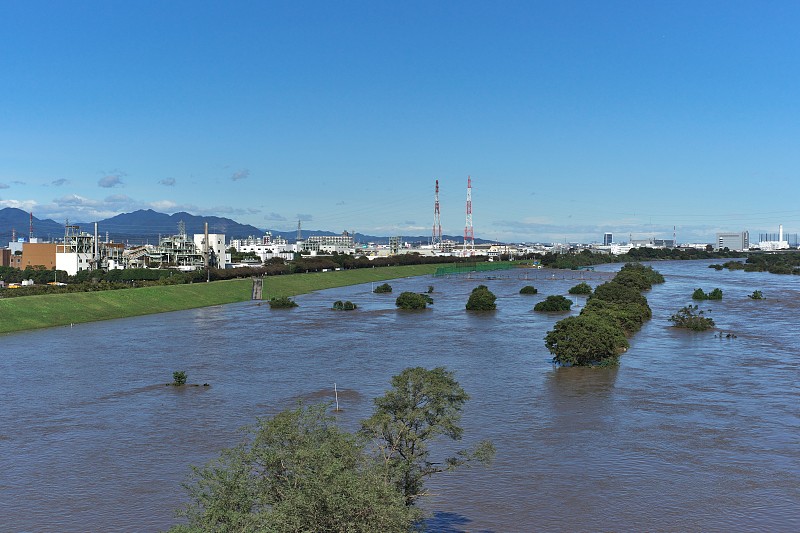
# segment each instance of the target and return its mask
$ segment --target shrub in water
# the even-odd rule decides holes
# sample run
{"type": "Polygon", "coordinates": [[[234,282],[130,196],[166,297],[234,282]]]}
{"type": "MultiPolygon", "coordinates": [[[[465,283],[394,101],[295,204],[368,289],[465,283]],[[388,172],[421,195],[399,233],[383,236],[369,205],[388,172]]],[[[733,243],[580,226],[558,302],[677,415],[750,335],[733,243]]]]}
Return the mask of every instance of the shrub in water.
{"type": "Polygon", "coordinates": [[[496,310],[496,305],[495,303],[496,297],[485,285],[480,285],[474,289],[471,294],[466,305],[467,310],[483,311],[496,310]]]}
{"type": "Polygon", "coordinates": [[[392,291],[392,287],[388,283],[384,283],[384,284],[378,286],[374,288],[374,293],[391,293],[392,291]]]}
{"type": "Polygon", "coordinates": [[[396,306],[401,309],[410,310],[425,309],[427,306],[427,301],[431,297],[411,292],[403,292],[396,298],[396,306]]]}
{"type": "Polygon", "coordinates": [[[522,294],[533,295],[538,293],[538,290],[533,286],[527,285],[520,289],[519,293],[522,294]]]}
{"type": "Polygon", "coordinates": [[[569,311],[573,301],[561,295],[550,295],[545,300],[536,304],[534,308],[535,311],[546,312],[562,312],[569,311]]]}
{"type": "Polygon", "coordinates": [[[586,282],[582,282],[575,286],[574,286],[568,290],[568,294],[581,295],[588,295],[592,293],[592,288],[586,282]]]}
{"type": "Polygon", "coordinates": [[[187,378],[186,371],[173,371],[173,381],[172,385],[179,386],[185,385],[187,378]]]}
{"type": "Polygon", "coordinates": [[[299,305],[288,297],[279,297],[277,298],[273,298],[269,300],[269,304],[271,308],[278,308],[276,309],[285,308],[291,308],[296,307],[299,305]]]}
{"type": "Polygon", "coordinates": [[[704,310],[698,310],[698,305],[690,306],[684,307],[671,316],[669,320],[673,323],[675,327],[690,329],[696,331],[705,331],[715,326],[713,319],[704,316],[704,310]]]}

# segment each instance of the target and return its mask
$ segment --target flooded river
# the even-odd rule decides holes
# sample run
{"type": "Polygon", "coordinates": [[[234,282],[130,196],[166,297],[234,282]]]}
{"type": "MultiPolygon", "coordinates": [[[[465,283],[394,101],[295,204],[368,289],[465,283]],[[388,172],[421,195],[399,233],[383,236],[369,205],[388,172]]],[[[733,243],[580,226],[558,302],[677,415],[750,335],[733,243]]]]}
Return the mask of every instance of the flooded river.
{"type": "Polygon", "coordinates": [[[180,486],[192,464],[201,464],[239,439],[239,427],[304,401],[333,400],[334,381],[343,390],[341,424],[351,429],[370,412],[372,399],[387,389],[391,376],[409,366],[447,366],[471,396],[464,415],[465,443],[490,437],[498,448],[494,466],[448,473],[430,481],[430,531],[800,531],[800,351],[796,326],[800,301],[800,277],[715,270],[705,261],[654,263],[668,281],[646,293],[654,318],[635,336],[618,369],[554,368],[542,341],[545,334],[560,317],[532,312],[533,305],[549,294],[565,294],[577,279],[524,280],[517,270],[444,279],[424,277],[391,281],[394,295],[372,295],[370,284],[329,290],[296,298],[301,307],[286,311],[248,303],[0,336],[0,531],[160,531],[174,524],[173,511],[186,497],[180,486]],[[720,330],[698,333],[672,329],[667,317],[687,303],[694,288],[722,288],[724,300],[705,304],[720,330]],[[403,290],[424,291],[433,284],[435,305],[423,312],[396,312],[393,299],[403,290]],[[481,282],[498,295],[496,313],[470,314],[463,309],[470,290],[481,282]],[[210,387],[165,387],[175,370],[186,370],[189,383],[210,383],[210,387]],[[360,305],[356,312],[333,312],[329,306],[340,298],[360,305]],[[539,295],[518,295],[524,284],[536,285],[539,295]],[[746,298],[755,288],[764,292],[765,301],[746,298]]]}

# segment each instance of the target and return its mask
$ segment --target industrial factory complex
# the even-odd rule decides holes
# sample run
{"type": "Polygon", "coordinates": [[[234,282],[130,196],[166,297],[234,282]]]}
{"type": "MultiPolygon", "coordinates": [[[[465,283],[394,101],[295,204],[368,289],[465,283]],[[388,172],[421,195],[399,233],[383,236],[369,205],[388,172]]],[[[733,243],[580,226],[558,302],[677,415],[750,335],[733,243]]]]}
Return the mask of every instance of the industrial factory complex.
{"type": "Polygon", "coordinates": [[[387,243],[357,243],[353,234],[303,236],[299,226],[296,238],[291,241],[267,232],[262,235],[227,240],[224,234],[209,232],[207,223],[203,233],[188,235],[184,224],[180,222],[174,235],[160,237],[157,244],[129,245],[102,238],[97,223],[89,231],[76,225],[65,224],[63,237],[47,242],[34,236],[32,223],[28,237],[15,238],[0,250],[0,265],[22,269],[33,268],[62,271],[73,276],[83,270],[142,268],[168,268],[187,271],[208,268],[230,268],[259,265],[274,258],[292,260],[298,255],[313,256],[348,254],[372,258],[411,253],[434,256],[488,256],[489,260],[501,256],[516,257],[533,253],[578,251],[587,249],[597,253],[623,254],[635,248],[695,248],[740,251],[756,250],[775,251],[797,248],[797,236],[785,235],[781,224],[778,234],[761,234],[757,244],[751,244],[748,231],[717,233],[715,243],[678,244],[674,232],[671,239],[633,239],[632,235],[624,242],[617,242],[611,232],[603,233],[601,242],[588,244],[567,243],[545,244],[514,244],[498,243],[476,244],[472,222],[472,180],[468,177],[464,236],[460,243],[443,237],[440,217],[439,180],[435,183],[433,224],[430,239],[425,243],[411,243],[398,236],[389,238],[387,243]]]}

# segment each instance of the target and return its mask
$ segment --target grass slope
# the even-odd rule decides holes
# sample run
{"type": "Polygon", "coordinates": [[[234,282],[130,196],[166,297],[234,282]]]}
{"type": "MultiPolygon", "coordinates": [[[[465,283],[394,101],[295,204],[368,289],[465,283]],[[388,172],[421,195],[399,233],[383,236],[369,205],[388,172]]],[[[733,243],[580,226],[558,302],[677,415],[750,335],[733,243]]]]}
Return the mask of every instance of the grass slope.
{"type": "MultiPolygon", "coordinates": [[[[180,310],[245,301],[250,300],[252,284],[251,279],[242,279],[216,282],[80,293],[42,295],[0,299],[0,334],[25,330],[180,310]]],[[[275,296],[292,296],[324,289],[411,276],[433,274],[440,265],[414,265],[265,277],[263,292],[265,299],[275,296]]]]}

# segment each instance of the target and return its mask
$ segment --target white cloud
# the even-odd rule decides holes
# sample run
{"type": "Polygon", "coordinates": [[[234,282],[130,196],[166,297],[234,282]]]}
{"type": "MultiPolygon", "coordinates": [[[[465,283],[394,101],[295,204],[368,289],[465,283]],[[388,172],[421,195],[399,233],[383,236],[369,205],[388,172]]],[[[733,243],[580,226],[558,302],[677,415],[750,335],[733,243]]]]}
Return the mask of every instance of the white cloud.
{"type": "Polygon", "coordinates": [[[250,173],[249,169],[243,169],[233,173],[230,178],[233,181],[238,181],[245,178],[249,177],[250,173]]]}
{"type": "Polygon", "coordinates": [[[98,182],[98,186],[105,188],[111,188],[124,185],[122,178],[126,174],[118,172],[103,176],[98,182]]]}
{"type": "Polygon", "coordinates": [[[38,204],[35,200],[0,200],[0,206],[4,207],[21,209],[25,211],[33,211],[38,204]]]}
{"type": "Polygon", "coordinates": [[[182,209],[175,209],[179,205],[174,202],[169,200],[159,200],[146,204],[151,208],[157,211],[164,212],[168,212],[179,211],[182,209]]]}

